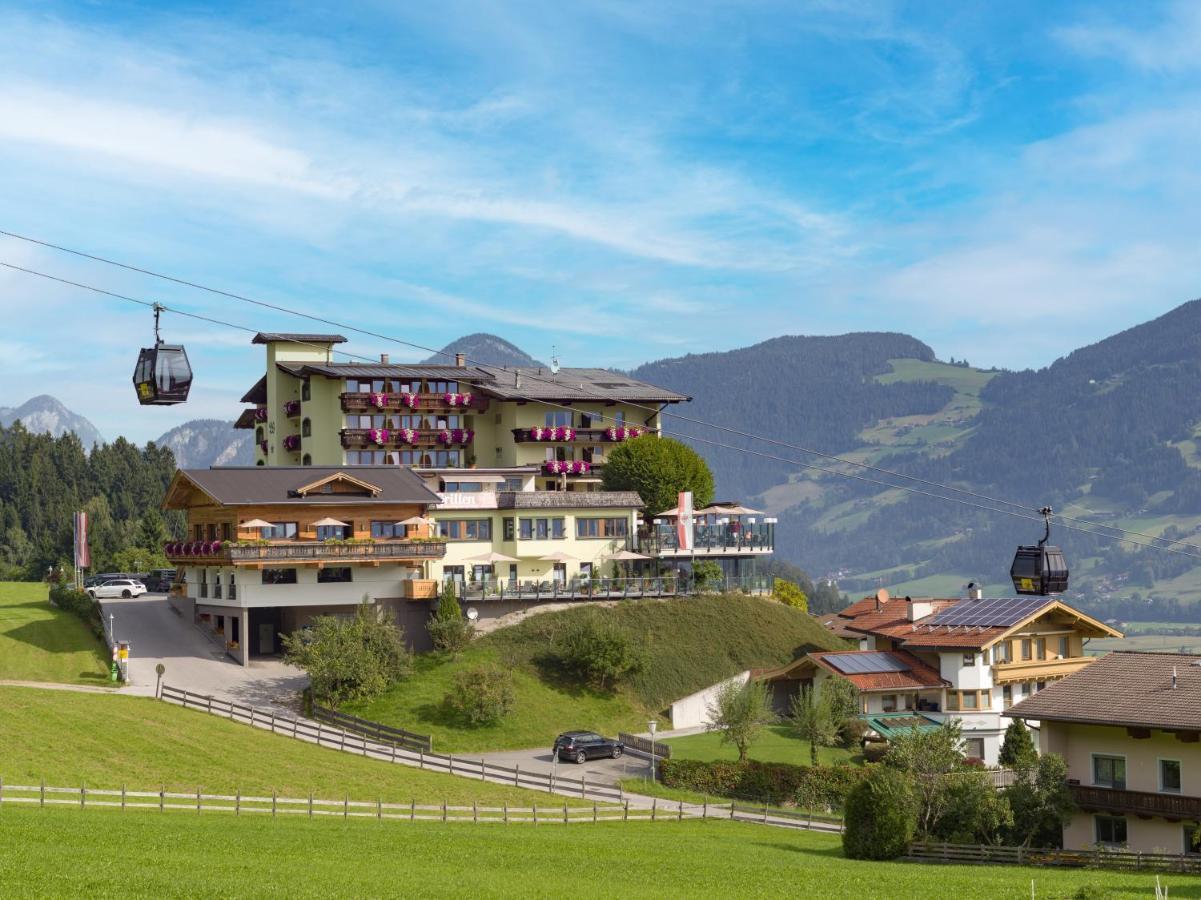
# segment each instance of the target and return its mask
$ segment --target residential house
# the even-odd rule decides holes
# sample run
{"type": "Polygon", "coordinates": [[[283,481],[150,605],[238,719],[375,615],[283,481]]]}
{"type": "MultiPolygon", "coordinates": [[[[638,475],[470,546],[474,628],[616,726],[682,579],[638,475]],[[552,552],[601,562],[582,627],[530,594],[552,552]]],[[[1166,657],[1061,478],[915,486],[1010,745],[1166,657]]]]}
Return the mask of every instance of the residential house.
{"type": "Polygon", "coordinates": [[[905,713],[937,723],[951,717],[961,721],[967,754],[995,766],[1005,726],[1004,711],[1055,681],[1089,666],[1094,660],[1083,652],[1089,638],[1121,636],[1117,631],[1052,597],[941,599],[892,598],[884,591],[855,603],[831,619],[832,631],[857,640],[860,649],[831,657],[811,654],[772,676],[774,680],[800,685],[835,676],[869,688],[862,694],[864,716],[905,713]]]}
{"type": "Polygon", "coordinates": [[[411,469],[395,466],[358,468],[282,467],[228,467],[178,470],[167,490],[162,508],[186,513],[188,540],[166,544],[166,554],[183,576],[171,598],[179,612],[222,637],[232,655],[245,666],[252,656],[278,654],[280,635],[301,629],[318,614],[349,615],[364,600],[389,608],[416,647],[423,647],[430,600],[437,595],[430,569],[446,555],[447,545],[422,520],[439,499],[411,469]]]}
{"type": "Polygon", "coordinates": [[[1201,658],[1187,655],[1120,651],[1111,653],[1004,712],[1004,716],[1040,722],[1039,748],[1042,753],[1057,753],[1066,760],[1073,797],[1079,809],[1063,831],[1063,844],[1067,849],[1086,849],[1100,845],[1170,853],[1201,853],[1197,830],[1201,819],[1201,658]]]}

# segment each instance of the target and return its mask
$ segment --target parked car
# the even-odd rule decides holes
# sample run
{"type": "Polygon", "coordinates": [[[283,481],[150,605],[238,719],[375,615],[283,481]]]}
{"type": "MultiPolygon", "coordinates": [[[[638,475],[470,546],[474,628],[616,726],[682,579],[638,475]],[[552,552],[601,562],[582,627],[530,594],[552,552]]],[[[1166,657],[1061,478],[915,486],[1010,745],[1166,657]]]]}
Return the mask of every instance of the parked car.
{"type": "Polygon", "coordinates": [[[149,591],[163,593],[169,591],[176,575],[176,570],[172,569],[161,569],[150,572],[143,581],[149,591]]]}
{"type": "Polygon", "coordinates": [[[136,576],[130,573],[101,573],[87,577],[84,581],[85,589],[91,587],[101,585],[113,580],[122,579],[136,580],[136,576]]]}
{"type": "Polygon", "coordinates": [[[589,759],[602,758],[620,759],[624,751],[624,745],[620,741],[606,738],[593,732],[583,731],[571,731],[559,735],[554,743],[551,753],[561,759],[583,764],[589,759]]]}
{"type": "Polygon", "coordinates": [[[87,593],[95,599],[106,599],[119,597],[127,599],[145,594],[147,590],[143,583],[130,579],[114,579],[103,584],[94,586],[87,589],[87,593]]]}

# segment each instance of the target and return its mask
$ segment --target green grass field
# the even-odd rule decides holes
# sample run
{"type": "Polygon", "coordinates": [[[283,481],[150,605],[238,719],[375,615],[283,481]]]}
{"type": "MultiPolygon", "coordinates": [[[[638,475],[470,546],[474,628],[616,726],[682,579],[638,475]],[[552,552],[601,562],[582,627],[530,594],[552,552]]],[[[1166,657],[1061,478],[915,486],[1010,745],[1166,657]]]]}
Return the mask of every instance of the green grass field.
{"type": "Polygon", "coordinates": [[[108,684],[108,664],[103,645],[80,619],[71,614],[57,609],[48,602],[46,585],[32,582],[0,582],[0,680],[21,680],[45,682],[100,684],[108,684]]]}
{"type": "MultiPolygon", "coordinates": [[[[786,724],[766,727],[749,749],[749,758],[763,762],[786,763],[807,766],[810,762],[810,748],[808,743],[798,739],[786,724]]],[[[668,739],[673,759],[714,760],[737,760],[737,750],[732,744],[722,744],[719,733],[702,733],[668,739]]],[[[855,757],[848,751],[840,748],[820,747],[818,753],[819,765],[836,765],[862,761],[860,757],[855,757]]]]}
{"type": "MultiPolygon", "coordinates": [[[[22,896],[153,897],[231,896],[348,897],[379,896],[483,897],[620,896],[694,897],[703,896],[769,897],[786,896],[901,898],[1066,898],[1088,885],[1095,891],[1087,896],[1146,897],[1154,893],[1154,875],[1098,871],[856,862],[843,859],[839,837],[719,821],[522,826],[258,818],[151,812],[21,808],[5,805],[0,817],[0,881],[22,896]]],[[[1201,897],[1201,879],[1161,875],[1173,898],[1201,897]]]]}
{"type": "Polygon", "coordinates": [[[750,667],[783,664],[809,648],[828,648],[838,643],[817,620],[773,600],[739,595],[718,595],[648,603],[630,602],[599,610],[574,609],[541,614],[481,638],[456,659],[434,656],[418,659],[415,674],[370,703],[348,705],[345,710],[370,719],[433,735],[435,750],[456,752],[549,746],[555,735],[565,730],[590,729],[612,735],[621,730],[644,731],[648,715],[660,716],[669,703],[750,667]],[[619,690],[610,693],[593,691],[548,669],[540,658],[574,617],[592,612],[602,616],[642,648],[647,665],[619,690]],[[513,671],[517,696],[514,711],[498,725],[472,728],[461,722],[442,705],[455,673],[485,661],[500,662],[513,671]]]}
{"type": "Polygon", "coordinates": [[[157,789],[184,791],[267,793],[274,789],[282,796],[305,797],[310,791],[327,798],[375,799],[461,803],[502,801],[525,806],[547,794],[509,788],[353,756],[148,698],[0,686],[0,775],[7,784],[37,784],[43,777],[49,785],[104,788],[157,789]]]}

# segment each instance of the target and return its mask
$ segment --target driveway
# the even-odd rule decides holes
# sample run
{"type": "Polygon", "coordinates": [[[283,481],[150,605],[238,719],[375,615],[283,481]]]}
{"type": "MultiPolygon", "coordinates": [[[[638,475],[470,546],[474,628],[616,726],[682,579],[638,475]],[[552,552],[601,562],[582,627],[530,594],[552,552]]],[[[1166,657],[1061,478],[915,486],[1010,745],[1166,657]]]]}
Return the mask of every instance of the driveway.
{"type": "Polygon", "coordinates": [[[140,598],[101,600],[103,616],[112,615],[114,639],[130,642],[129,683],[126,692],[153,697],[156,686],[156,664],[165,665],[164,682],[175,687],[248,705],[280,711],[296,712],[299,692],[307,685],[307,676],[300,670],[273,659],[253,660],[249,666],[242,667],[227,656],[223,648],[171,608],[164,594],[147,594],[140,598]]]}
{"type": "MultiPolygon", "coordinates": [[[[589,783],[615,784],[620,780],[628,778],[650,778],[650,760],[637,754],[627,752],[619,759],[595,759],[583,764],[559,761],[557,765],[557,776],[577,780],[584,774],[589,783]]],[[[464,758],[483,759],[488,762],[511,768],[519,765],[521,770],[548,774],[555,770],[556,765],[549,748],[527,750],[462,754],[464,758]]]]}

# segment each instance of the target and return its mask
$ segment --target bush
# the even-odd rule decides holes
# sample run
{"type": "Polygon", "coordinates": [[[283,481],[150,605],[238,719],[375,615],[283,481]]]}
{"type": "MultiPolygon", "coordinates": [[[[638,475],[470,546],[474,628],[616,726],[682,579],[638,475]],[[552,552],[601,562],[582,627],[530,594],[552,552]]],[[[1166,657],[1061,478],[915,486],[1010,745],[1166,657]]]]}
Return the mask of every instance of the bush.
{"type": "Polygon", "coordinates": [[[451,690],[444,699],[445,704],[471,726],[479,726],[495,724],[505,717],[513,708],[516,697],[512,674],[510,670],[491,663],[485,663],[457,673],[451,690]]]}
{"type": "Polygon", "coordinates": [[[775,599],[781,602],[805,612],[808,612],[808,598],[804,591],[797,585],[784,579],[776,577],[773,582],[772,594],[775,599]]]}
{"type": "Polygon", "coordinates": [[[644,661],[630,638],[622,631],[590,615],[573,620],[558,639],[551,654],[561,668],[581,678],[589,685],[600,690],[609,690],[624,677],[641,669],[644,661]]]}
{"type": "Polygon", "coordinates": [[[690,447],[680,441],[651,434],[622,442],[606,454],[602,485],[606,491],[637,491],[650,514],[656,514],[676,505],[679,492],[692,491],[695,508],[701,508],[713,501],[714,478],[703,457],[690,447]]]}
{"type": "Polygon", "coordinates": [[[712,560],[701,560],[692,564],[692,575],[695,585],[698,589],[719,588],[723,581],[723,573],[719,564],[712,560]]]}
{"type": "Polygon", "coordinates": [[[845,855],[852,859],[895,859],[905,852],[913,837],[917,812],[917,804],[910,778],[905,772],[885,766],[873,767],[869,775],[851,790],[847,798],[844,816],[843,846],[845,855]]]}
{"type": "Polygon", "coordinates": [[[467,646],[474,634],[474,628],[464,617],[458,600],[454,580],[449,580],[444,586],[436,609],[426,626],[435,649],[450,653],[458,653],[467,646]]]}
{"type": "Polygon", "coordinates": [[[98,603],[88,594],[62,582],[57,582],[51,585],[49,593],[50,600],[55,606],[80,618],[103,642],[105,637],[98,603]]]}
{"type": "Polygon", "coordinates": [[[392,621],[388,611],[365,602],[359,606],[353,618],[345,620],[331,616],[318,616],[308,630],[283,636],[284,657],[286,661],[305,670],[309,676],[314,701],[337,706],[347,701],[371,699],[411,672],[411,657],[403,642],[403,632],[392,621]]]}
{"type": "Polygon", "coordinates": [[[1030,768],[1038,763],[1038,756],[1028,729],[1020,719],[1015,719],[1007,726],[999,756],[999,764],[1003,766],[1020,769],[1030,768]]]}
{"type": "Polygon", "coordinates": [[[849,791],[867,774],[868,768],[852,766],[810,767],[779,763],[712,761],[665,759],[660,764],[660,774],[663,785],[711,795],[782,805],[794,804],[804,808],[842,809],[849,791]]]}
{"type": "Polygon", "coordinates": [[[839,744],[846,749],[853,749],[861,745],[863,737],[870,729],[866,722],[857,717],[850,717],[843,720],[839,725],[839,744]]]}

